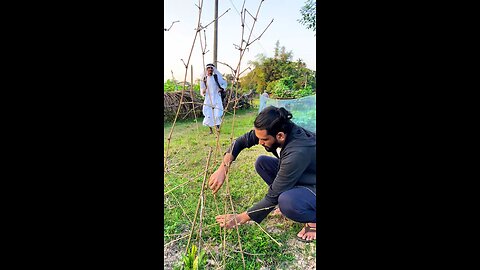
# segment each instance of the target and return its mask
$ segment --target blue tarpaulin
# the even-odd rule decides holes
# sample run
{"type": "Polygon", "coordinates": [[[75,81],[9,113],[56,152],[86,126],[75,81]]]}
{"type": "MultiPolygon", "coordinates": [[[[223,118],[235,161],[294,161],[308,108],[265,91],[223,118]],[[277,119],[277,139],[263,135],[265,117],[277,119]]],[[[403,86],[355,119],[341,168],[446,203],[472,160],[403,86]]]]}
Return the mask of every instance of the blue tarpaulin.
{"type": "Polygon", "coordinates": [[[294,123],[306,129],[311,131],[316,132],[316,95],[309,96],[296,99],[273,99],[260,95],[260,102],[259,113],[266,107],[272,105],[276,107],[283,107],[293,115],[292,120],[294,123]]]}

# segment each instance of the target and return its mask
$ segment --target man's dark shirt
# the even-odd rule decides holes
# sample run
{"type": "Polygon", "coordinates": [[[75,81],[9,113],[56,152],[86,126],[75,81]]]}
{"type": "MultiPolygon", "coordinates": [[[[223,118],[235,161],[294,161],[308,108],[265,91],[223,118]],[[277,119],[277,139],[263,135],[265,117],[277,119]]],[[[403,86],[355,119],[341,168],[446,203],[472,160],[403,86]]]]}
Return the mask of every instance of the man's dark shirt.
{"type": "MultiPolygon", "coordinates": [[[[287,134],[286,141],[281,150],[279,157],[276,151],[271,152],[279,159],[279,167],[277,175],[270,187],[266,196],[247,211],[251,219],[259,223],[273,210],[274,206],[278,204],[278,198],[280,194],[297,186],[304,186],[316,193],[316,134],[304,129],[300,126],[294,125],[290,133],[287,134]]],[[[254,129],[237,138],[227,151],[233,155],[235,159],[242,150],[258,144],[260,140],[255,136],[254,129]]]]}

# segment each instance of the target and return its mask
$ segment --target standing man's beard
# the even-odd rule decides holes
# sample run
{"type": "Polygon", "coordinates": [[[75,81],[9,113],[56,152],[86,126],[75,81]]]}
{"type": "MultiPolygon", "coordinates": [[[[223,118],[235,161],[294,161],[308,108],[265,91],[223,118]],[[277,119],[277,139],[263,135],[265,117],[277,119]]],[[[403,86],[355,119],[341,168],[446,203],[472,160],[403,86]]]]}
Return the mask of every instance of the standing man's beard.
{"type": "Polygon", "coordinates": [[[275,144],[274,142],[271,147],[264,146],[265,150],[268,152],[272,152],[276,151],[277,148],[281,146],[280,145],[276,140],[275,144]]]}

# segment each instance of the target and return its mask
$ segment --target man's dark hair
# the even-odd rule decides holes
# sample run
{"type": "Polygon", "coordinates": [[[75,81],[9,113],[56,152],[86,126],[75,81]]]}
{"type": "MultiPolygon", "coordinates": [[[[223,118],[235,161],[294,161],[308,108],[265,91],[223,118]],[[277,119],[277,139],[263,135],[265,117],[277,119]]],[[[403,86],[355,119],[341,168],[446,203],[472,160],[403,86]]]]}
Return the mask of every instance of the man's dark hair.
{"type": "Polygon", "coordinates": [[[254,125],[256,129],[267,130],[267,134],[275,137],[278,132],[283,132],[289,134],[294,124],[290,119],[292,118],[292,114],[282,107],[278,108],[273,106],[269,106],[262,110],[259,114],[254,121],[254,125]]]}

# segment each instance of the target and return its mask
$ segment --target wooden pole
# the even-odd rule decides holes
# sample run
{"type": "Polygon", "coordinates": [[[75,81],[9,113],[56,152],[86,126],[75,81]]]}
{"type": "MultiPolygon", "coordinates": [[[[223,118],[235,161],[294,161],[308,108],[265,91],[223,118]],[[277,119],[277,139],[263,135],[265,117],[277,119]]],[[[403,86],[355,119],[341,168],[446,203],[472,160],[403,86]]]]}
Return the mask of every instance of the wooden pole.
{"type": "Polygon", "coordinates": [[[217,68],[217,49],[218,31],[218,0],[215,0],[215,13],[214,32],[214,46],[213,59],[213,63],[217,68]]]}

